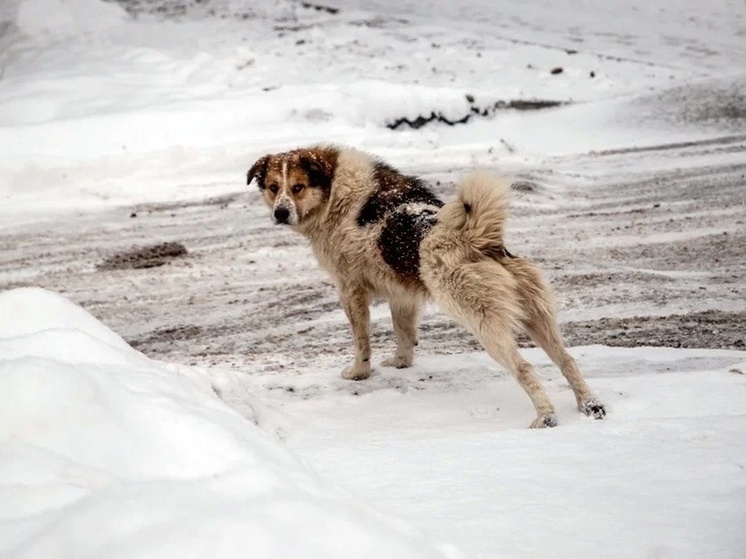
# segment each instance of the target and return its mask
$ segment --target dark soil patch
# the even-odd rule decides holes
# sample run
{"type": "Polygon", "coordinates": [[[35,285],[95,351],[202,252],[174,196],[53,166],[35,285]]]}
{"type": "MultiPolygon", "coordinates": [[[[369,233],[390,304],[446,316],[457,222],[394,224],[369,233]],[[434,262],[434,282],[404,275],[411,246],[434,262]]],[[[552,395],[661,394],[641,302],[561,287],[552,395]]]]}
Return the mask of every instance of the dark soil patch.
{"type": "Polygon", "coordinates": [[[187,254],[187,249],[180,243],[170,242],[166,242],[138,248],[115,254],[105,259],[97,268],[101,271],[152,268],[162,266],[178,257],[183,256],[187,254]]]}
{"type": "Polygon", "coordinates": [[[713,263],[741,267],[746,253],[746,235],[723,232],[719,234],[707,235],[685,241],[650,244],[643,246],[615,247],[604,250],[609,257],[619,262],[631,261],[634,257],[642,265],[654,269],[682,270],[686,271],[699,270],[710,270],[713,263]]]}
{"type": "Polygon", "coordinates": [[[328,13],[334,15],[340,11],[339,8],[327,6],[309,2],[301,2],[300,4],[302,8],[323,12],[328,13]]]}
{"type": "Polygon", "coordinates": [[[520,180],[513,182],[510,186],[511,190],[516,192],[527,193],[536,193],[539,189],[538,185],[534,182],[527,180],[520,180]]]}
{"type": "Polygon", "coordinates": [[[686,315],[652,316],[638,316],[618,319],[614,318],[603,318],[598,320],[566,323],[562,326],[566,342],[570,346],[596,344],[621,347],[657,346],[668,347],[731,349],[746,350],[746,312],[731,312],[710,310],[686,315]]]}
{"type": "Polygon", "coordinates": [[[136,349],[141,349],[157,343],[169,343],[181,340],[192,340],[202,335],[202,328],[194,325],[185,325],[183,326],[158,329],[154,331],[147,337],[139,340],[134,339],[127,342],[136,349]]]}

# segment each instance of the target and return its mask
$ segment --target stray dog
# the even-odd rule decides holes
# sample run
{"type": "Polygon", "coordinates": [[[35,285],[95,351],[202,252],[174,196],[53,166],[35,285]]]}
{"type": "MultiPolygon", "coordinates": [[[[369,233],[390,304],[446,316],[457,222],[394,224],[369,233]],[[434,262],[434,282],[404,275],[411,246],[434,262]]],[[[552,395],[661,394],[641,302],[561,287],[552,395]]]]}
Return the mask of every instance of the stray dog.
{"type": "Polygon", "coordinates": [[[382,161],[354,149],[329,146],[317,146],[260,157],[247,173],[247,185],[254,179],[272,213],[273,223],[287,225],[308,238],[318,262],[335,279],[343,308],[350,323],[355,343],[355,361],[341,372],[344,379],[361,380],[370,376],[369,307],[372,297],[384,297],[389,303],[397,344],[395,355],[382,364],[400,369],[412,365],[419,311],[429,298],[475,335],[492,358],[512,372],[535,406],[537,417],[531,424],[534,429],[557,425],[555,410],[531,365],[519,353],[514,333],[521,328],[547,353],[570,383],[580,411],[599,420],[605,416],[605,407],[591,392],[572,357],[566,351],[557,326],[553,298],[539,270],[526,259],[512,255],[503,244],[503,232],[508,213],[509,187],[484,174],[474,174],[460,183],[457,199],[444,204],[418,177],[404,175],[382,161]]]}

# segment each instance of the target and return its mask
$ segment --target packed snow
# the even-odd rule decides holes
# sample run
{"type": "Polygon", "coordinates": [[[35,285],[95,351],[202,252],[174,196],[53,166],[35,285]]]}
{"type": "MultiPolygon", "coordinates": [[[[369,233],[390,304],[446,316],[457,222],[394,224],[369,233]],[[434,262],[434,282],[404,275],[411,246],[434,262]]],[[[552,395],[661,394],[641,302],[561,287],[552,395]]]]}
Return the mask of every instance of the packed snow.
{"type": "MultiPolygon", "coordinates": [[[[245,171],[259,154],[312,142],[337,142],[372,151],[405,170],[451,180],[455,170],[484,166],[508,175],[540,167],[547,170],[532,196],[518,197],[522,227],[509,230],[526,250],[544,256],[537,230],[596,250],[632,250],[642,239],[625,225],[613,239],[577,229],[589,218],[569,188],[619,184],[637,172],[634,192],[621,188],[603,201],[610,209],[632,200],[643,208],[662,201],[639,186],[663,173],[704,170],[716,196],[719,177],[742,176],[746,115],[746,7],[738,0],[664,2],[551,0],[444,2],[325,0],[321,5],[288,1],[6,0],[0,3],[0,247],[11,256],[0,273],[0,362],[0,557],[469,557],[483,559],[526,557],[742,558],[746,538],[746,351],[585,345],[570,350],[610,413],[601,423],[578,414],[569,388],[544,353],[525,349],[557,407],[560,427],[542,432],[526,430],[533,409],[518,385],[478,349],[418,354],[414,368],[402,371],[377,366],[369,381],[352,384],[338,377],[350,339],[340,333],[344,317],[308,255],[288,240],[266,245],[264,213],[245,208],[225,232],[211,227],[227,217],[189,209],[194,201],[228,199],[245,189],[245,171]],[[300,283],[322,292],[310,323],[266,326],[270,343],[249,332],[233,333],[263,348],[235,355],[230,363],[198,363],[174,340],[163,363],[132,349],[119,334],[146,340],[197,313],[210,313],[218,327],[262,306],[231,305],[250,294],[266,298],[300,283]],[[96,274],[84,257],[163,234],[175,236],[208,223],[192,260],[164,275],[96,274]],[[433,113],[455,121],[471,114],[469,125],[389,129],[394,122],[433,113]],[[114,216],[140,208],[167,208],[142,229],[114,222],[114,216]],[[188,307],[173,275],[190,280],[188,305],[208,291],[225,299],[214,308],[188,307]],[[217,262],[222,235],[246,243],[240,260],[217,262]],[[504,106],[523,99],[559,102],[555,108],[521,112],[504,106]],[[88,313],[108,309],[116,298],[115,332],[88,313]],[[542,210],[567,205],[567,228],[542,210]],[[624,153],[677,145],[649,157],[625,158],[624,153]],[[38,288],[12,288],[38,281],[68,297],[38,288]],[[72,269],[72,283],[45,272],[72,269]],[[147,6],[173,8],[166,19],[147,6]],[[232,267],[246,271],[237,285],[232,267]]],[[[637,269],[628,272],[691,278],[687,289],[651,304],[634,288],[635,302],[573,306],[562,316],[583,319],[706,309],[744,310],[734,268],[712,279],[703,270],[637,269]],[[710,280],[723,283],[714,295],[699,290],[710,280]]],[[[694,219],[689,203],[681,225],[652,228],[650,244],[724,234],[733,252],[743,229],[742,198],[724,213],[694,219]]],[[[288,316],[309,292],[281,303],[288,316]]],[[[375,306],[374,325],[388,321],[385,307],[375,306]]]]}

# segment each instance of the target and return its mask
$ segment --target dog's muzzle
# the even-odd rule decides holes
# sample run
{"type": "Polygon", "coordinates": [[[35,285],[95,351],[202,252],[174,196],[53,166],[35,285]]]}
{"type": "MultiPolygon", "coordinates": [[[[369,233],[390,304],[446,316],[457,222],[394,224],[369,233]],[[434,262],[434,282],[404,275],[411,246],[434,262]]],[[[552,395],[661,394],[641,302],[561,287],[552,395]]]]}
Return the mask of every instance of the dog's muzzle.
{"type": "Polygon", "coordinates": [[[280,207],[275,208],[273,213],[274,219],[276,224],[289,224],[290,212],[289,208],[282,206],[278,206],[280,207]]]}

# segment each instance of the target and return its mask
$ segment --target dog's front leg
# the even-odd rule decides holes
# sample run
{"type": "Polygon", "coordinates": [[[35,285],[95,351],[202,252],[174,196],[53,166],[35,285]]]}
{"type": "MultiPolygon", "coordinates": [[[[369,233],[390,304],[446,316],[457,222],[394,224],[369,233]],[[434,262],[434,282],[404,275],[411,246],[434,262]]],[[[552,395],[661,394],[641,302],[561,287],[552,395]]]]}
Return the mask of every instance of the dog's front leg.
{"type": "Polygon", "coordinates": [[[351,380],[363,380],[369,377],[371,372],[370,360],[371,354],[369,331],[370,320],[369,309],[369,295],[365,289],[359,288],[341,288],[340,293],[342,306],[351,325],[356,351],[354,363],[342,371],[342,377],[351,380]]]}
{"type": "Polygon", "coordinates": [[[389,303],[395,333],[397,341],[397,346],[395,355],[391,358],[384,360],[381,365],[388,367],[405,368],[412,366],[414,355],[414,348],[417,344],[417,325],[419,313],[419,308],[417,303],[412,301],[404,301],[391,299],[389,303]]]}

